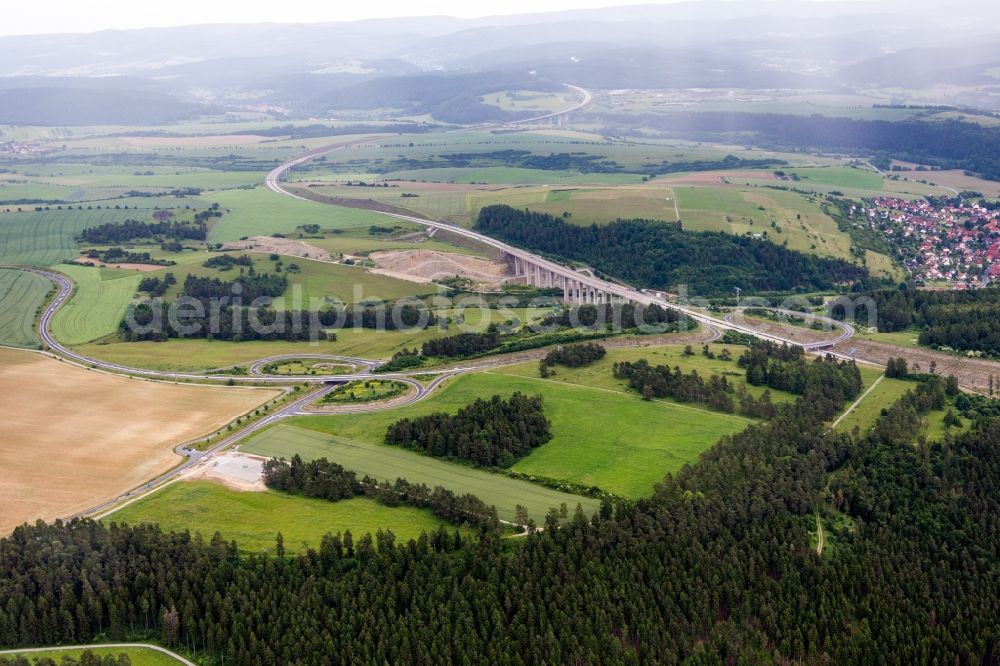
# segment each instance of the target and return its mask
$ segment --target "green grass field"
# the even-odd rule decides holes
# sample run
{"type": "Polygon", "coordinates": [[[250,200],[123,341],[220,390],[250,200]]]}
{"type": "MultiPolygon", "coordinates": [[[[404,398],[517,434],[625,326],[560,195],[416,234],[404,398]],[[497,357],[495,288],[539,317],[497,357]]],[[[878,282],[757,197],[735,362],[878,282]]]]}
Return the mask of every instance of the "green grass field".
{"type": "MultiPolygon", "coordinates": [[[[413,282],[375,273],[361,267],[304,260],[289,257],[283,259],[284,264],[296,263],[301,269],[296,273],[286,273],[289,285],[283,298],[275,299],[274,305],[277,309],[312,305],[312,309],[318,309],[324,302],[325,297],[332,296],[342,302],[356,303],[373,298],[388,300],[433,294],[441,289],[437,284],[413,282]]],[[[273,271],[273,262],[264,265],[265,270],[273,271]]]]}
{"type": "MultiPolygon", "coordinates": [[[[251,185],[263,181],[264,172],[218,171],[202,168],[178,167],[141,167],[92,165],[55,163],[50,165],[41,165],[38,171],[5,178],[0,175],[0,201],[39,200],[66,202],[77,204],[89,202],[105,203],[109,199],[127,197],[130,192],[165,194],[174,189],[189,187],[211,190],[251,185]]],[[[6,209],[10,204],[4,204],[1,208],[6,209]]]]}
{"type": "Polygon", "coordinates": [[[388,180],[412,180],[434,182],[541,185],[548,184],[605,184],[610,185],[642,183],[642,176],[637,174],[613,173],[586,173],[513,167],[496,166],[475,168],[467,167],[444,167],[396,171],[385,174],[384,178],[388,180]]]}
{"type": "MultiPolygon", "coordinates": [[[[331,255],[342,254],[361,254],[366,255],[376,251],[401,250],[417,249],[431,251],[437,251],[469,255],[475,255],[480,254],[472,249],[455,245],[435,239],[423,240],[392,240],[369,235],[366,228],[363,233],[355,232],[350,232],[340,235],[334,235],[321,239],[309,239],[304,242],[329,251],[331,255]]],[[[440,239],[443,234],[436,237],[440,239]]]]}
{"type": "MultiPolygon", "coordinates": [[[[309,189],[317,194],[357,199],[370,199],[410,210],[437,220],[466,218],[468,210],[469,192],[441,190],[437,191],[407,186],[404,182],[400,187],[384,188],[348,186],[341,184],[323,185],[309,189]]],[[[381,180],[381,175],[369,176],[367,180],[381,180]]],[[[366,180],[359,176],[357,180],[366,180]]]]}
{"type": "Polygon", "coordinates": [[[835,221],[824,213],[814,199],[794,192],[756,188],[697,187],[679,186],[674,188],[685,229],[696,231],[722,231],[739,235],[758,234],[779,245],[787,244],[788,249],[851,260],[851,241],[849,235],[839,230],[835,221]]]}
{"type": "Polygon", "coordinates": [[[482,102],[510,112],[528,112],[540,114],[551,113],[567,108],[580,101],[579,96],[569,92],[543,92],[527,90],[505,90],[485,95],[480,98],[482,102]]]}
{"type": "MultiPolygon", "coordinates": [[[[885,378],[836,426],[839,432],[852,432],[856,426],[862,434],[871,428],[880,415],[883,408],[888,408],[908,391],[916,388],[916,382],[889,378],[885,378]]],[[[954,407],[950,398],[944,409],[933,411],[923,416],[925,423],[919,434],[931,441],[938,441],[948,432],[961,432],[953,428],[946,428],[943,421],[947,410],[954,407]]],[[[968,428],[971,422],[959,415],[964,428],[968,428]]]]}
{"type": "Polygon", "coordinates": [[[203,198],[207,201],[219,203],[222,208],[229,211],[211,229],[209,237],[210,242],[224,242],[237,240],[242,237],[293,232],[297,227],[307,224],[319,224],[323,229],[365,227],[386,223],[387,217],[368,211],[304,201],[277,194],[263,187],[258,187],[251,190],[239,189],[208,193],[203,198]]]}
{"type": "Polygon", "coordinates": [[[869,250],[865,250],[865,262],[868,269],[873,275],[886,277],[897,282],[904,281],[907,277],[906,270],[889,256],[869,250]]]}
{"type": "MultiPolygon", "coordinates": [[[[381,456],[410,458],[411,453],[381,444],[386,427],[400,418],[417,416],[437,411],[453,412],[477,397],[488,397],[497,393],[507,396],[514,391],[543,395],[546,414],[552,422],[553,439],[513,466],[515,471],[581,483],[631,497],[647,496],[665,474],[693,461],[722,436],[744,429],[750,422],[738,416],[715,413],[695,406],[663,401],[644,402],[611,376],[612,359],[626,359],[630,348],[574,375],[560,367],[552,380],[538,379],[536,362],[455,378],[430,398],[407,408],[376,413],[330,417],[310,417],[294,421],[296,425],[328,432],[339,442],[357,445],[381,456]]],[[[456,467],[436,460],[421,458],[434,466],[456,467]]],[[[243,448],[251,452],[266,453],[252,444],[243,448]]],[[[645,348],[645,356],[657,361],[645,348]]]]}
{"type": "Polygon", "coordinates": [[[68,303],[61,307],[52,319],[52,333],[62,343],[72,345],[82,344],[116,332],[129,303],[135,293],[141,276],[136,273],[99,268],[68,265],[59,265],[58,269],[72,279],[76,285],[76,290],[68,303]]]}
{"type": "MultiPolygon", "coordinates": [[[[55,210],[35,212],[25,212],[0,213],[0,263],[41,266],[48,266],[78,256],[74,237],[83,229],[108,222],[122,222],[130,217],[146,216],[146,212],[118,210],[99,210],[83,211],[55,210]]],[[[27,211],[31,207],[23,207],[27,211]]]]}
{"type": "Polygon", "coordinates": [[[34,331],[34,324],[36,313],[48,294],[52,289],[51,283],[44,277],[22,271],[0,269],[0,344],[19,347],[34,348],[40,343],[34,331]]]}
{"type": "Polygon", "coordinates": [[[275,457],[288,457],[297,453],[307,460],[325,457],[361,475],[368,475],[381,480],[404,478],[412,482],[424,483],[431,487],[442,486],[460,494],[472,493],[488,504],[495,506],[501,519],[514,521],[516,504],[523,504],[535,520],[541,522],[549,508],[565,503],[571,510],[579,502],[589,514],[598,506],[597,500],[561,492],[532,483],[440,460],[401,448],[380,443],[384,430],[380,424],[371,423],[372,419],[361,419],[356,417],[373,416],[387,424],[412,411],[407,409],[361,415],[300,417],[269,429],[253,437],[239,448],[244,452],[275,457]]]}
{"type": "Polygon", "coordinates": [[[560,217],[566,212],[570,213],[569,222],[580,224],[603,224],[619,219],[638,218],[671,221],[676,219],[671,190],[663,187],[645,186],[621,186],[617,187],[568,187],[560,189],[523,188],[511,189],[494,192],[478,192],[470,195],[470,215],[473,219],[484,205],[502,203],[560,217]]]}
{"type": "Polygon", "coordinates": [[[875,388],[850,412],[841,420],[836,429],[841,432],[850,433],[857,426],[861,432],[867,431],[879,416],[882,409],[888,407],[897,400],[907,391],[915,386],[912,382],[884,377],[875,388]]]}
{"type": "MultiPolygon", "coordinates": [[[[236,342],[200,339],[173,339],[163,342],[112,342],[102,341],[76,346],[77,350],[90,356],[129,366],[159,370],[181,370],[196,371],[231,366],[270,356],[292,354],[334,354],[387,360],[397,351],[421,346],[425,341],[459,332],[458,324],[453,323],[446,332],[433,327],[424,330],[404,331],[382,331],[350,328],[337,330],[337,341],[297,342],[275,341],[246,341],[236,342]]],[[[508,315],[500,310],[470,310],[465,313],[467,326],[485,329],[479,317],[501,320],[508,315]]],[[[524,308],[510,310],[524,323],[535,314],[524,308]]]]}
{"type": "Polygon", "coordinates": [[[919,339],[919,335],[920,331],[915,329],[907,329],[903,331],[870,333],[864,332],[858,336],[864,339],[890,344],[902,347],[915,348],[920,348],[919,339]]]}
{"type": "MultiPolygon", "coordinates": [[[[95,647],[89,649],[94,654],[101,657],[106,655],[117,656],[124,653],[128,656],[133,666],[176,666],[181,662],[166,654],[152,649],[134,647],[108,648],[95,647]]],[[[85,649],[74,649],[60,650],[55,649],[32,652],[13,653],[16,655],[21,655],[28,659],[31,664],[37,660],[50,659],[58,665],[64,656],[79,660],[85,649]]]]}
{"type": "Polygon", "coordinates": [[[287,553],[303,552],[307,547],[318,548],[323,535],[350,530],[355,537],[383,529],[391,530],[399,539],[407,540],[437,529],[441,524],[452,527],[428,511],[409,507],[386,507],[368,498],[354,498],[336,502],[289,495],[272,491],[252,492],[232,490],[220,484],[206,481],[183,481],[170,485],[127,506],[105,518],[104,522],[130,523],[158,523],[163,530],[200,532],[207,540],[218,530],[226,540],[236,540],[241,550],[274,553],[276,534],[281,531],[287,553]]]}
{"type": "Polygon", "coordinates": [[[801,167],[792,169],[783,169],[788,174],[795,173],[800,179],[799,183],[822,185],[843,189],[873,190],[881,190],[883,186],[883,176],[867,168],[843,167],[801,167]]]}
{"type": "MultiPolygon", "coordinates": [[[[678,344],[626,347],[608,349],[604,358],[592,365],[579,368],[555,367],[555,374],[549,377],[551,381],[620,392],[632,395],[639,394],[629,389],[626,381],[615,378],[612,373],[612,363],[645,359],[653,365],[665,365],[672,368],[679,367],[685,372],[696,371],[704,378],[714,374],[721,375],[725,374],[728,381],[736,387],[743,386],[753,395],[759,396],[766,389],[747,384],[742,370],[736,361],[745,348],[740,346],[715,343],[708,346],[717,356],[713,359],[703,356],[699,346],[693,346],[694,356],[684,355],[685,345],[678,344]],[[723,349],[728,349],[733,360],[725,361],[718,358],[723,349]]],[[[524,363],[492,370],[498,374],[515,375],[539,380],[537,364],[524,363]]],[[[795,396],[780,391],[771,391],[773,401],[784,402],[795,400],[795,396]]]]}
{"type": "MultiPolygon", "coordinates": [[[[273,303],[276,310],[291,306],[300,308],[311,306],[314,311],[326,304],[325,297],[330,296],[344,303],[356,303],[370,298],[393,300],[405,297],[432,294],[440,289],[434,284],[413,282],[375,273],[361,267],[305,259],[289,256],[281,256],[281,270],[287,279],[288,287],[282,297],[276,298],[273,303]],[[288,269],[293,263],[299,267],[295,272],[288,269]]],[[[151,255],[177,261],[179,265],[166,267],[148,274],[156,277],[172,271],[178,282],[166,292],[165,297],[169,299],[182,293],[183,283],[188,275],[217,278],[228,283],[240,277],[237,269],[223,270],[203,266],[204,262],[217,253],[160,253],[153,249],[151,255]]],[[[254,269],[259,273],[277,273],[276,263],[266,253],[252,252],[247,254],[253,259],[254,269]]],[[[231,252],[237,256],[243,252],[231,252]]]]}
{"type": "Polygon", "coordinates": [[[401,382],[386,380],[369,379],[355,381],[339,386],[320,400],[320,404],[338,404],[364,402],[380,400],[399,395],[407,391],[409,386],[401,382]]]}

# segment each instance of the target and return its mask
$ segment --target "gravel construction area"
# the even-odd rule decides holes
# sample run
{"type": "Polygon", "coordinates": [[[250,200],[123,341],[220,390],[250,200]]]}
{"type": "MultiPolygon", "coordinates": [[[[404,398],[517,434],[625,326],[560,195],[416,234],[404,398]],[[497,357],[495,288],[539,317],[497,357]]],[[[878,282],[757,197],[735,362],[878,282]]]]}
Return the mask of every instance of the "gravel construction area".
{"type": "Polygon", "coordinates": [[[942,375],[955,375],[963,388],[986,394],[989,387],[989,378],[993,375],[995,385],[1000,379],[1000,363],[983,359],[973,358],[925,349],[895,346],[890,344],[861,339],[856,337],[834,346],[835,351],[845,354],[853,354],[858,360],[865,360],[885,365],[890,357],[900,357],[905,358],[911,371],[926,372],[931,371],[931,362],[935,363],[935,373],[942,375]]]}
{"type": "Polygon", "coordinates": [[[396,250],[373,252],[368,257],[374,261],[380,270],[395,277],[408,277],[422,282],[456,276],[469,279],[480,285],[498,285],[514,277],[505,262],[493,261],[478,257],[446,252],[426,250],[396,250]]]}
{"type": "Polygon", "coordinates": [[[255,236],[244,240],[225,243],[222,247],[223,250],[235,250],[275,254],[298,257],[320,261],[330,262],[334,260],[327,251],[301,241],[267,236],[255,236]]]}

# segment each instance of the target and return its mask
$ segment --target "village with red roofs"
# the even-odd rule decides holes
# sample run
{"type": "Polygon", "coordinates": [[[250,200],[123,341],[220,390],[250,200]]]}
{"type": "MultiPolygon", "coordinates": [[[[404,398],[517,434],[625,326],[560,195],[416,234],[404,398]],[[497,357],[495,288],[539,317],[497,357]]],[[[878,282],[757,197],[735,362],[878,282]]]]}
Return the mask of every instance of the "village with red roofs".
{"type": "Polygon", "coordinates": [[[851,208],[852,217],[866,219],[871,228],[885,235],[900,254],[900,258],[916,282],[927,287],[948,288],[961,290],[986,286],[1000,279],[1000,209],[992,209],[979,199],[909,200],[890,197],[878,197],[851,208]]]}

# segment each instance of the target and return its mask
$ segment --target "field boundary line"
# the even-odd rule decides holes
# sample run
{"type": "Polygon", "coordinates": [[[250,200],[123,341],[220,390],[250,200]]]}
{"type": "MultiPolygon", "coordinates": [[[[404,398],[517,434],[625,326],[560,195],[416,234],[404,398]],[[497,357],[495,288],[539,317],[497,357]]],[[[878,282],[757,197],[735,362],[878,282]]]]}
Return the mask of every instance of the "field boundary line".
{"type": "Polygon", "coordinates": [[[885,374],[881,374],[872,385],[853,403],[831,424],[829,429],[830,431],[835,430],[839,423],[859,405],[876,387],[885,377],[885,374]]]}
{"type": "Polygon", "coordinates": [[[823,530],[822,523],[818,510],[815,515],[817,534],[817,541],[816,554],[820,556],[822,555],[825,544],[824,532],[823,530]]]}
{"type": "MultiPolygon", "coordinates": [[[[621,391],[571,382],[547,379],[544,378],[493,372],[488,370],[482,374],[489,374],[497,376],[514,377],[536,381],[553,383],[559,385],[606,392],[627,396],[634,395],[626,391],[621,391]]],[[[728,414],[724,412],[718,412],[682,404],[661,399],[655,399],[651,401],[672,407],[703,413],[738,419],[751,423],[755,423],[755,420],[736,414],[728,414]]]]}

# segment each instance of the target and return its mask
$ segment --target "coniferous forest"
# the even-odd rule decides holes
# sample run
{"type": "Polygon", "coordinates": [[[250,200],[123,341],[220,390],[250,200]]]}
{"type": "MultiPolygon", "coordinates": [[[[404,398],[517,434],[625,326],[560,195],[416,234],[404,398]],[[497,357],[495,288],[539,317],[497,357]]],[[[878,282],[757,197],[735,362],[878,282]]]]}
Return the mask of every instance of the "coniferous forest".
{"type": "Polygon", "coordinates": [[[1000,556],[1000,423],[920,446],[831,432],[823,424],[841,405],[808,392],[770,421],[723,440],[693,465],[664,480],[652,498],[631,506],[607,504],[590,519],[578,513],[560,528],[551,518],[542,531],[508,541],[488,531],[473,539],[442,531],[402,544],[387,532],[355,540],[348,534],[327,537],[319,549],[294,557],[239,554],[236,544],[144,527],[103,526],[90,521],[19,528],[0,543],[0,641],[7,646],[147,636],[203,657],[244,664],[413,663],[695,663],[795,661],[850,663],[995,663],[1000,653],[1000,556]],[[814,534],[817,514],[836,514],[840,527],[828,533],[826,550],[817,555],[814,534]]]}
{"type": "Polygon", "coordinates": [[[385,442],[419,450],[429,455],[463,459],[482,466],[509,466],[518,459],[551,439],[550,424],[544,413],[541,396],[530,397],[515,391],[507,400],[496,394],[489,400],[479,399],[459,410],[457,414],[436,413],[412,419],[404,418],[388,427],[385,442]]]}
{"type": "Polygon", "coordinates": [[[1000,355],[1000,330],[995,324],[1000,313],[1000,289],[993,288],[962,291],[919,290],[902,288],[873,291],[870,295],[874,300],[877,310],[877,321],[879,330],[885,332],[899,331],[912,326],[919,329],[919,342],[926,345],[950,347],[957,350],[979,352],[995,357],[1000,355]]]}

